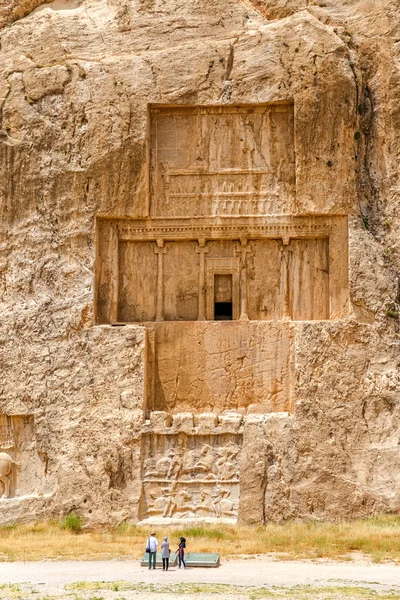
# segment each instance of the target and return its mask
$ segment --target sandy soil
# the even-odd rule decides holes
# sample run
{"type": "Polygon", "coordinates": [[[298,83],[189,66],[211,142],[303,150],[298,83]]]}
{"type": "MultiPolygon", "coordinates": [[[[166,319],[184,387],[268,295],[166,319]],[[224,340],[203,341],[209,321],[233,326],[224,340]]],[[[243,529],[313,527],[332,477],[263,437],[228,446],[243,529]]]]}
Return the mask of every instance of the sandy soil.
{"type": "MultiPolygon", "coordinates": [[[[23,588],[27,590],[25,597],[29,597],[28,590],[35,588],[38,593],[55,597],[65,597],[67,587],[77,582],[87,582],[104,581],[109,582],[124,581],[147,584],[194,584],[227,584],[235,586],[277,587],[290,588],[297,586],[359,586],[383,593],[395,589],[400,599],[400,566],[392,564],[369,564],[364,561],[351,562],[305,561],[279,561],[263,557],[250,557],[246,559],[224,561],[219,568],[208,569],[202,568],[180,569],[172,568],[167,574],[160,569],[150,571],[134,561],[58,562],[0,563],[0,584],[24,584],[23,588]]],[[[153,598],[152,594],[138,591],[118,593],[98,591],[96,596],[88,592],[83,592],[81,597],[106,599],[111,598],[125,599],[142,597],[153,598]]],[[[230,599],[245,597],[240,594],[218,594],[219,598],[228,595],[230,599]]],[[[161,592],[153,596],[159,599],[171,597],[161,592]]],[[[194,594],[194,589],[189,598],[202,598],[203,594],[194,594]]],[[[0,588],[0,598],[9,598],[6,594],[2,594],[0,588]]],[[[186,598],[186,593],[181,593],[180,599],[186,598]]],[[[210,599],[210,593],[203,596],[210,599]]]]}

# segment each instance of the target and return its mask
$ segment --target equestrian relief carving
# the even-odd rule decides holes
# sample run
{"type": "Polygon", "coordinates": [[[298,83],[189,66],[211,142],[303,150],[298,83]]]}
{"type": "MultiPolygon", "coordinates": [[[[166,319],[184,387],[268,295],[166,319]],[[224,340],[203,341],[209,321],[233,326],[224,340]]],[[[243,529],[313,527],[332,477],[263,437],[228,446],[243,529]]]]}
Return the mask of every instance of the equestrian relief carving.
{"type": "Polygon", "coordinates": [[[10,475],[11,475],[13,467],[16,463],[7,453],[0,452],[0,480],[4,487],[4,491],[0,499],[8,499],[10,495],[11,483],[10,475]]]}
{"type": "Polygon", "coordinates": [[[230,434],[185,436],[181,434],[168,436],[150,433],[148,437],[142,471],[143,487],[142,517],[185,518],[233,518],[237,518],[239,488],[239,458],[243,436],[230,434]]]}
{"type": "Polygon", "coordinates": [[[12,415],[0,414],[0,500],[21,500],[22,498],[43,496],[45,492],[45,462],[41,459],[36,444],[34,415],[12,415]]]}

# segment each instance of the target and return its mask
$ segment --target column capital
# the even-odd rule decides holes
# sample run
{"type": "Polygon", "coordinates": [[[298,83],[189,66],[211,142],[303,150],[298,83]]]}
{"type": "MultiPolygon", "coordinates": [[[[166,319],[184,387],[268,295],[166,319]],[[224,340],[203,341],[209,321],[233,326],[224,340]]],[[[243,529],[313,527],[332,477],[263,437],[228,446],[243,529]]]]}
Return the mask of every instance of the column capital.
{"type": "Polygon", "coordinates": [[[241,256],[243,260],[246,260],[246,255],[248,254],[250,255],[253,251],[251,247],[247,244],[247,239],[246,237],[246,242],[242,244],[242,238],[240,241],[240,246],[238,245],[235,246],[235,254],[241,256]]]}
{"type": "Polygon", "coordinates": [[[209,253],[209,248],[206,247],[206,240],[204,239],[200,239],[198,240],[199,246],[195,248],[195,252],[198,254],[205,255],[203,254],[209,253]]]}
{"type": "Polygon", "coordinates": [[[168,246],[164,246],[164,240],[158,240],[156,241],[157,245],[155,248],[153,248],[155,254],[159,255],[162,254],[166,254],[168,250],[168,246]]]}

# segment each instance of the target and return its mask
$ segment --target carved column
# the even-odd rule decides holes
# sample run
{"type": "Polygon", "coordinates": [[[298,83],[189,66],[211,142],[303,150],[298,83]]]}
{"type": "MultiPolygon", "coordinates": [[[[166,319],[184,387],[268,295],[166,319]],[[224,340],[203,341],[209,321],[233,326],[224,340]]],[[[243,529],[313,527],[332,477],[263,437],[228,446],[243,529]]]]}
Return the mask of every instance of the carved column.
{"type": "Polygon", "coordinates": [[[156,310],[156,321],[164,321],[164,288],[163,259],[163,255],[167,252],[167,248],[164,245],[164,239],[156,239],[157,246],[154,250],[154,253],[158,255],[157,268],[157,287],[156,310]]]}
{"type": "Polygon", "coordinates": [[[202,321],[206,320],[206,296],[205,273],[205,255],[210,251],[206,246],[206,239],[198,239],[199,247],[194,250],[200,255],[199,276],[199,292],[198,319],[196,320],[202,321]]]}
{"type": "Polygon", "coordinates": [[[281,249],[282,256],[282,260],[281,265],[282,265],[281,274],[281,291],[283,299],[283,311],[282,320],[291,320],[290,307],[290,299],[289,292],[290,294],[289,283],[289,251],[288,247],[290,239],[286,237],[282,239],[283,245],[281,249]]]}
{"type": "Polygon", "coordinates": [[[111,265],[110,297],[109,316],[110,323],[117,323],[118,321],[119,288],[119,231],[118,224],[114,226],[112,226],[110,243],[111,265]]]}
{"type": "Polygon", "coordinates": [[[240,239],[241,246],[235,249],[235,253],[241,256],[240,283],[240,320],[248,320],[249,318],[247,312],[247,254],[251,252],[251,249],[248,245],[248,239],[244,237],[240,239]]]}

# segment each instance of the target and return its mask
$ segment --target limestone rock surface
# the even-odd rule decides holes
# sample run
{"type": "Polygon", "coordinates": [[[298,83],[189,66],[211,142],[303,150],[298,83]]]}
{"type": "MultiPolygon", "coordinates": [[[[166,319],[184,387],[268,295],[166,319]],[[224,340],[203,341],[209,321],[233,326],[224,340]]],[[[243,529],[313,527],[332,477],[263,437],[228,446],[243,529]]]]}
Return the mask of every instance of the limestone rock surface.
{"type": "MultiPolygon", "coordinates": [[[[0,523],[77,512],[90,524],[140,520],[152,510],[165,515],[235,517],[250,523],[293,518],[345,518],[400,510],[400,355],[399,351],[400,255],[400,109],[400,3],[396,0],[60,0],[50,2],[10,0],[0,10],[0,447],[23,461],[11,484],[15,498],[0,501],[0,523]],[[290,379],[283,380],[278,394],[287,394],[287,402],[260,401],[254,372],[275,371],[260,364],[247,367],[248,356],[261,360],[273,348],[260,332],[256,349],[237,334],[234,356],[221,344],[213,386],[219,389],[229,375],[235,383],[234,406],[204,401],[202,362],[191,380],[190,347],[183,369],[176,349],[187,344],[160,333],[167,350],[160,357],[160,370],[168,371],[168,390],[180,390],[181,395],[165,409],[161,392],[154,407],[172,442],[159,442],[146,408],[149,376],[146,369],[157,357],[144,324],[96,325],[97,218],[146,218],[148,187],[148,105],[242,105],[293,101],[296,191],[293,215],[349,215],[349,298],[347,315],[341,319],[285,322],[290,379]],[[198,482],[195,495],[172,489],[163,498],[157,485],[160,473],[173,478],[178,464],[185,480],[198,482]],[[255,395],[254,405],[292,413],[251,415],[249,393],[255,395]],[[221,483],[212,496],[205,489],[213,477],[232,482],[231,497],[221,483]],[[144,445],[148,462],[147,496],[142,490],[144,445]],[[195,462],[186,465],[182,453],[186,443],[195,462]],[[212,412],[221,420],[195,414],[212,412]],[[33,477],[23,480],[23,473],[30,469],[33,477]],[[189,392],[195,400],[184,407],[189,392]],[[166,453],[171,462],[158,462],[166,453]]],[[[201,347],[206,365],[208,338],[215,335],[215,326],[198,323],[193,347],[201,347]]],[[[152,384],[161,390],[158,370],[152,384]]]]}

